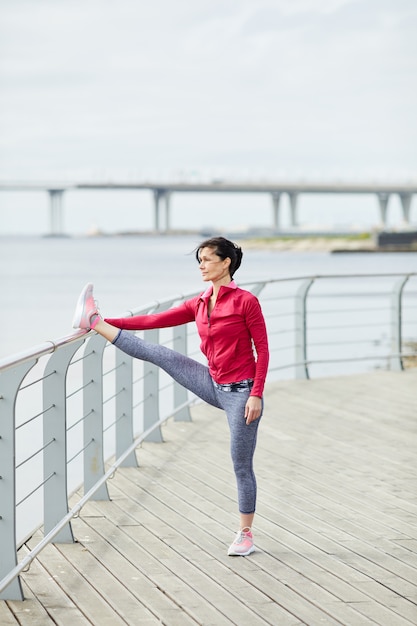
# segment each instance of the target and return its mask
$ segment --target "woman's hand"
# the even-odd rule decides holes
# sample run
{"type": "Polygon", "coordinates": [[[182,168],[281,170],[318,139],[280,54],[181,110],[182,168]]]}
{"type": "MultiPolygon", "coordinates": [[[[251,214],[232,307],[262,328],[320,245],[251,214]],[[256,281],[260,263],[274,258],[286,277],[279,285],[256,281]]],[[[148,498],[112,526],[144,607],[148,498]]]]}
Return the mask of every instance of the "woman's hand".
{"type": "Polygon", "coordinates": [[[256,420],[260,417],[262,410],[262,399],[257,396],[250,396],[246,404],[245,409],[245,416],[246,424],[250,424],[252,422],[256,420]]]}

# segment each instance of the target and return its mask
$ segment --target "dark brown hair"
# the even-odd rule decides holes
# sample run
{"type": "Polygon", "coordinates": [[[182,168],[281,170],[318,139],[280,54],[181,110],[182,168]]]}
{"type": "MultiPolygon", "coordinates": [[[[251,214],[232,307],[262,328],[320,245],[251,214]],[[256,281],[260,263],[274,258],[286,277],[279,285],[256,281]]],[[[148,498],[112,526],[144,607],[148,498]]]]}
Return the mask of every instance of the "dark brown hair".
{"type": "Polygon", "coordinates": [[[217,256],[218,256],[223,260],[230,257],[231,262],[229,267],[229,271],[231,278],[240,266],[243,254],[242,250],[238,245],[223,237],[217,236],[218,237],[213,237],[206,240],[201,243],[196,250],[196,259],[200,264],[200,252],[204,247],[212,248],[217,256]]]}

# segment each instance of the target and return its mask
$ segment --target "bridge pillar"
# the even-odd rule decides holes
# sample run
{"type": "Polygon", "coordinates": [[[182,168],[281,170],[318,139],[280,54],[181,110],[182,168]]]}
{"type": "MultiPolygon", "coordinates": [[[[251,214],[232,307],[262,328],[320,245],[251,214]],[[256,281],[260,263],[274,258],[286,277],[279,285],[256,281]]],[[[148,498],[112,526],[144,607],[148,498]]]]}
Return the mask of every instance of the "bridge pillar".
{"type": "Polygon", "coordinates": [[[280,227],[279,222],[279,209],[281,194],[280,192],[275,191],[271,193],[273,205],[273,227],[275,231],[279,231],[280,227]]]}
{"type": "Polygon", "coordinates": [[[296,192],[288,192],[289,199],[290,203],[290,216],[291,226],[295,227],[295,226],[299,225],[297,223],[297,205],[298,193],[296,192]]]}
{"type": "Polygon", "coordinates": [[[165,204],[165,229],[168,233],[169,232],[171,228],[170,219],[170,206],[171,192],[167,190],[166,190],[164,194],[165,204]]]}
{"type": "Polygon", "coordinates": [[[154,202],[154,227],[155,231],[159,232],[160,230],[159,212],[160,200],[163,193],[163,191],[159,189],[155,189],[153,190],[154,202]]]}
{"type": "Polygon", "coordinates": [[[50,199],[50,235],[63,235],[63,199],[64,189],[49,189],[48,191],[50,199]]]}
{"type": "Polygon", "coordinates": [[[153,190],[154,200],[154,227],[157,232],[161,232],[161,228],[160,217],[160,202],[162,198],[164,200],[165,208],[165,229],[166,231],[170,229],[170,200],[171,192],[166,189],[157,188],[153,190]]]}
{"type": "Polygon", "coordinates": [[[403,215],[404,222],[409,223],[410,219],[410,209],[411,205],[412,195],[411,193],[400,193],[399,195],[402,207],[403,215]]]}
{"type": "Polygon", "coordinates": [[[385,227],[387,220],[387,207],[390,195],[389,193],[381,192],[377,194],[377,195],[379,203],[381,220],[382,223],[385,227]]]}

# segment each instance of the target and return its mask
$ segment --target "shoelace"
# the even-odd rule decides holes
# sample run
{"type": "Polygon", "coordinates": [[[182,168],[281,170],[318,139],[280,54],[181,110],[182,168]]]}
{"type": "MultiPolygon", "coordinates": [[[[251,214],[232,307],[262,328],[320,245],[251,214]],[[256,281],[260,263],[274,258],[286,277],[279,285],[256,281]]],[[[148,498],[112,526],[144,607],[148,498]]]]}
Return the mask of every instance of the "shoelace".
{"type": "Polygon", "coordinates": [[[244,542],[244,541],[247,536],[250,540],[250,536],[248,536],[248,533],[244,531],[239,531],[237,535],[234,543],[236,544],[240,544],[244,542]]]}

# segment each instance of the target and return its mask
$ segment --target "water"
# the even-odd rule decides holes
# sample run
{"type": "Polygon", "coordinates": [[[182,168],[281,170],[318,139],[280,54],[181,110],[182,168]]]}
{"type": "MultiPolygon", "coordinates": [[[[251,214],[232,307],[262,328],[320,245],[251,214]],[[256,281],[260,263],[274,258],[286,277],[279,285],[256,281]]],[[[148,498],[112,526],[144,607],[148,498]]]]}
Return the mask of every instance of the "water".
{"type": "MultiPolygon", "coordinates": [[[[164,299],[172,295],[184,294],[204,288],[194,256],[193,251],[201,240],[198,236],[143,236],[53,238],[12,236],[0,238],[0,359],[42,343],[72,333],[71,322],[76,299],[85,282],[93,282],[101,310],[106,316],[115,316],[152,301],[164,299]]],[[[244,259],[235,280],[241,283],[252,280],[324,274],[390,272],[417,272],[417,253],[333,254],[323,252],[280,252],[266,249],[246,250],[243,241],[244,259]]]]}

